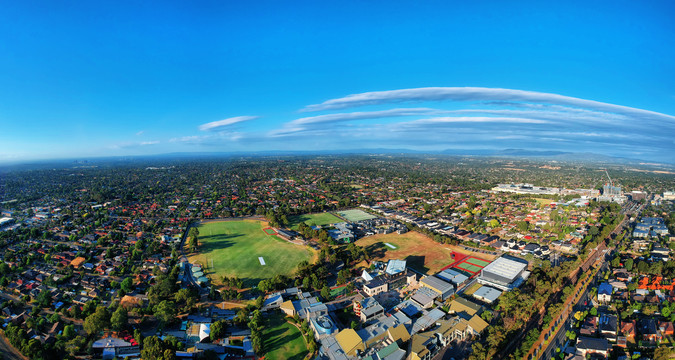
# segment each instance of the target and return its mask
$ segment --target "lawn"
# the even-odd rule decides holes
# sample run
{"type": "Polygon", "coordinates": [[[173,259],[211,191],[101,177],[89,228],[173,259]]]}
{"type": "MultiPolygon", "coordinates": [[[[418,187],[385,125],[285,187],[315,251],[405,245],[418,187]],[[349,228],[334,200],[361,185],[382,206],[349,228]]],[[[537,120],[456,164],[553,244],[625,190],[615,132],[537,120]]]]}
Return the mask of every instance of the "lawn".
{"type": "Polygon", "coordinates": [[[393,233],[387,234],[380,234],[359,239],[356,244],[365,248],[370,255],[372,259],[381,261],[393,259],[407,260],[407,266],[424,273],[435,273],[444,267],[454,262],[451,256],[452,252],[443,245],[436,242],[424,235],[413,231],[402,234],[393,233]],[[384,243],[388,243],[396,247],[396,250],[389,247],[384,243]]]}
{"type": "Polygon", "coordinates": [[[346,210],[336,213],[343,218],[351,222],[355,222],[377,218],[377,216],[368,213],[362,210],[358,209],[349,209],[351,210],[346,210]]]}
{"type": "Polygon", "coordinates": [[[474,294],[482,285],[476,282],[477,283],[472,284],[469,288],[467,288],[464,292],[465,295],[470,296],[474,294]]]}
{"type": "Polygon", "coordinates": [[[549,205],[553,202],[555,201],[550,199],[535,198],[535,199],[539,205],[545,205],[543,206],[549,205]]]}
{"type": "Polygon", "coordinates": [[[289,217],[289,222],[292,230],[297,230],[299,224],[303,222],[309,226],[316,225],[321,226],[331,224],[345,222],[337,217],[327,212],[322,213],[298,215],[289,217]]]}
{"type": "Polygon", "coordinates": [[[265,327],[262,334],[263,344],[265,359],[276,360],[276,359],[283,360],[287,359],[292,360],[302,360],[309,352],[301,333],[293,324],[286,322],[283,314],[276,312],[270,314],[265,323],[265,327]]]}
{"type": "Polygon", "coordinates": [[[314,251],[307,247],[290,243],[273,235],[268,235],[262,230],[268,223],[252,220],[244,220],[242,221],[232,221],[210,222],[200,224],[199,229],[200,234],[199,239],[200,244],[198,253],[190,255],[190,261],[206,265],[205,271],[207,275],[211,275],[212,281],[218,284],[223,275],[230,277],[236,276],[244,280],[246,286],[256,285],[260,280],[271,278],[278,274],[291,275],[302,260],[313,261],[314,251]],[[265,265],[261,265],[259,257],[263,258],[265,265]]]}

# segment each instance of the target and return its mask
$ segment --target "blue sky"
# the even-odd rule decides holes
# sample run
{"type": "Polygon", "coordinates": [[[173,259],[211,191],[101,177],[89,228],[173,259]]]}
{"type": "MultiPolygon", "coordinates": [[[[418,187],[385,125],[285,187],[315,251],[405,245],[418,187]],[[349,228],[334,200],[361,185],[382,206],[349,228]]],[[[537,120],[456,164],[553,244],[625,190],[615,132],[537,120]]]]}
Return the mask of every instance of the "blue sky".
{"type": "Polygon", "coordinates": [[[567,1],[554,4],[539,1],[415,2],[378,1],[364,2],[230,2],[75,2],[22,1],[3,4],[0,23],[0,162],[50,158],[148,154],[191,151],[326,150],[336,149],[403,148],[420,150],[524,148],[538,150],[583,151],[660,161],[672,161],[675,144],[675,4],[671,1],[567,1]]]}

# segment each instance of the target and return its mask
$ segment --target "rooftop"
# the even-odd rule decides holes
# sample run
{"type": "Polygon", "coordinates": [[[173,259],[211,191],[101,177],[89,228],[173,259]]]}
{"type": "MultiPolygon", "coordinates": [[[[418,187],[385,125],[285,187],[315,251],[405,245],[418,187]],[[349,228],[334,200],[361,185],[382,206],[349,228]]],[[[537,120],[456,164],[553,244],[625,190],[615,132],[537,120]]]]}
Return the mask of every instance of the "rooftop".
{"type": "Polygon", "coordinates": [[[502,291],[496,289],[488,286],[482,286],[472,294],[473,296],[482,301],[489,303],[496,301],[498,297],[502,294],[502,291]]]}
{"type": "Polygon", "coordinates": [[[454,288],[453,285],[435,276],[428,276],[421,280],[422,284],[440,293],[444,293],[449,290],[454,288]]]}
{"type": "Polygon", "coordinates": [[[404,260],[390,260],[386,268],[385,273],[392,275],[402,272],[406,269],[406,261],[404,260]]]}
{"type": "Polygon", "coordinates": [[[502,256],[486,266],[481,272],[488,272],[508,279],[515,280],[521,272],[527,268],[528,264],[508,257],[502,256]]]}

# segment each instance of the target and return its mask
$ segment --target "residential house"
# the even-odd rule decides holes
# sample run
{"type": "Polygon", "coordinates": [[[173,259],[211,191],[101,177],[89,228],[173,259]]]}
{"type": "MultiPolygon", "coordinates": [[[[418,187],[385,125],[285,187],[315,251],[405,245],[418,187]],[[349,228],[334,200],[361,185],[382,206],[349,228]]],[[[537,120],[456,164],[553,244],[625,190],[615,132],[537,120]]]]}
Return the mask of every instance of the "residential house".
{"type": "Polygon", "coordinates": [[[612,298],[612,294],[613,290],[612,285],[606,282],[602,282],[598,287],[598,295],[597,295],[599,303],[607,303],[611,302],[612,298]]]}
{"type": "Polygon", "coordinates": [[[584,357],[588,355],[598,354],[607,357],[611,349],[611,347],[607,339],[601,338],[593,338],[581,336],[577,340],[576,349],[576,353],[584,357]]]}

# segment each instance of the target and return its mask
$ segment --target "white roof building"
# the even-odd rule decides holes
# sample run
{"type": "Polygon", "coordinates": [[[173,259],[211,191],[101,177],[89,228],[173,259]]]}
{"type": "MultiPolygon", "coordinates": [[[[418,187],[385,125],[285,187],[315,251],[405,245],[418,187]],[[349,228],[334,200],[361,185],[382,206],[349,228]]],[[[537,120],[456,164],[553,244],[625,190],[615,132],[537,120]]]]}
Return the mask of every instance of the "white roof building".
{"type": "Polygon", "coordinates": [[[392,275],[398,274],[399,273],[405,271],[407,263],[405,260],[389,260],[389,261],[386,268],[385,273],[392,275]]]}
{"type": "Polygon", "coordinates": [[[506,256],[502,256],[491,263],[481,270],[478,282],[483,285],[487,285],[505,291],[517,287],[520,283],[519,279],[524,279],[530,274],[525,271],[528,265],[527,261],[506,256]]]}

